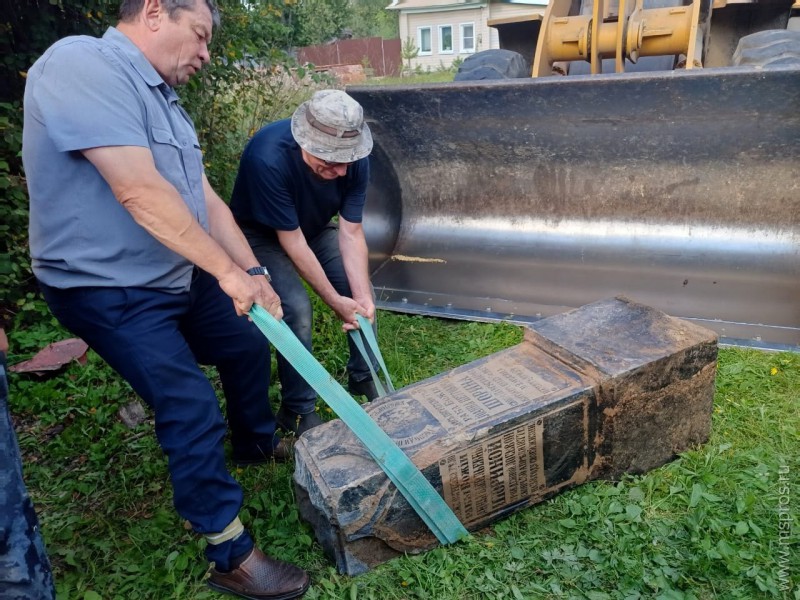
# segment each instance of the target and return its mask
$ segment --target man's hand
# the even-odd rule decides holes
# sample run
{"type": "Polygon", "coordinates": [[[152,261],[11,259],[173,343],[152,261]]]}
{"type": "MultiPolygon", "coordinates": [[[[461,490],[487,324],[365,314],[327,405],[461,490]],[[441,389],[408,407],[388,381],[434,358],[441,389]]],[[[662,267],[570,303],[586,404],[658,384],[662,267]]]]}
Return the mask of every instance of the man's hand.
{"type": "Polygon", "coordinates": [[[373,298],[371,294],[363,297],[355,297],[354,300],[363,308],[357,312],[370,321],[370,323],[374,323],[375,315],[375,307],[373,298]]]}
{"type": "Polygon", "coordinates": [[[0,327],[0,354],[6,355],[8,352],[9,346],[7,337],[4,328],[0,327]]]}
{"type": "Polygon", "coordinates": [[[283,318],[283,313],[279,297],[263,276],[251,276],[241,269],[233,268],[218,280],[220,286],[225,293],[232,298],[236,312],[240,316],[247,315],[253,304],[257,304],[263,307],[274,317],[279,320],[283,318]]]}
{"type": "Polygon", "coordinates": [[[359,325],[357,320],[356,313],[366,316],[367,309],[354,300],[345,296],[339,296],[331,305],[332,310],[333,309],[337,316],[343,323],[342,328],[345,332],[358,329],[359,325]]]}
{"type": "Polygon", "coordinates": [[[260,299],[255,302],[266,309],[275,319],[280,320],[284,317],[280,298],[269,283],[266,277],[260,276],[249,276],[255,280],[260,289],[259,296],[260,299]]]}

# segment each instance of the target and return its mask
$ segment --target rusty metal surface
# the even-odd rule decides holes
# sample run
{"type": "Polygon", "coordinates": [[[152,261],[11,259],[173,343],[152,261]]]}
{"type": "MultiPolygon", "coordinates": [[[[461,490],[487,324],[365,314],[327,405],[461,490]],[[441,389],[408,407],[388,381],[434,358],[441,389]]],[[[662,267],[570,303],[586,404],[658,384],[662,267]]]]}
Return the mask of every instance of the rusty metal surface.
{"type": "Polygon", "coordinates": [[[526,323],[618,293],[714,329],[726,343],[800,351],[800,187],[796,167],[800,161],[800,70],[727,68],[650,74],[644,73],[394,87],[362,87],[348,90],[364,107],[374,137],[373,172],[365,220],[373,280],[381,307],[400,311],[484,320],[505,318],[526,323]]]}

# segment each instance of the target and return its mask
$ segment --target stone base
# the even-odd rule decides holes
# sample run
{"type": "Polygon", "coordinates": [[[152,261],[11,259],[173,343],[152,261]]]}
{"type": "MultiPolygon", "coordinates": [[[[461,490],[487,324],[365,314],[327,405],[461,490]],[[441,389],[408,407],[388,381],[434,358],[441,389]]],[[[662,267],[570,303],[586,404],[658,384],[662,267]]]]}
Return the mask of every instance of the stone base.
{"type": "MultiPolygon", "coordinates": [[[[707,440],[710,429],[717,350],[716,335],[711,331],[620,297],[539,321],[526,329],[523,343],[407,387],[365,406],[368,413],[411,459],[443,497],[468,530],[475,531],[504,516],[592,479],[615,479],[625,473],[641,473],[672,460],[677,453],[707,440]]],[[[295,485],[301,516],[312,524],[316,537],[342,573],[356,575],[401,553],[420,552],[439,545],[435,537],[344,423],[336,419],[304,434],[295,445],[295,485]]]]}

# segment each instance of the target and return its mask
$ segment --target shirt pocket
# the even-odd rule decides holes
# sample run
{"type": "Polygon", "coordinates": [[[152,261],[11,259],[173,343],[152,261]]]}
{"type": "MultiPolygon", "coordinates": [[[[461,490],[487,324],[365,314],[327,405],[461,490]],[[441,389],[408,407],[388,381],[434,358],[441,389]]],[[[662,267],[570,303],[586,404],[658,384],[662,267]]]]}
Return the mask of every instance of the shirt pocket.
{"type": "Polygon", "coordinates": [[[183,150],[182,146],[169,130],[152,127],[151,134],[153,142],[151,148],[156,168],[163,177],[168,181],[185,197],[190,193],[188,182],[188,175],[184,166],[183,150]]]}
{"type": "Polygon", "coordinates": [[[202,186],[203,164],[202,162],[203,158],[199,142],[196,137],[192,136],[181,148],[183,163],[189,186],[193,194],[199,198],[203,197],[202,186]]]}

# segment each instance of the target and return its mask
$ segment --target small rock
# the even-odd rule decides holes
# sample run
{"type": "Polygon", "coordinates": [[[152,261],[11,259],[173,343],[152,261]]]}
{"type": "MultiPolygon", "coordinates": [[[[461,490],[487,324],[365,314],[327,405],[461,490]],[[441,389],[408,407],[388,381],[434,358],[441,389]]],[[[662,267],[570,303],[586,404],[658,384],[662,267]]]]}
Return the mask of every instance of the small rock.
{"type": "Polygon", "coordinates": [[[120,419],[128,428],[132,429],[143,423],[147,420],[148,416],[145,408],[138,399],[130,402],[119,409],[118,414],[120,419]]]}

